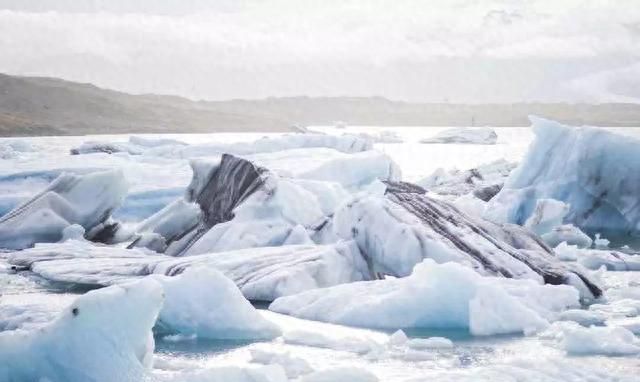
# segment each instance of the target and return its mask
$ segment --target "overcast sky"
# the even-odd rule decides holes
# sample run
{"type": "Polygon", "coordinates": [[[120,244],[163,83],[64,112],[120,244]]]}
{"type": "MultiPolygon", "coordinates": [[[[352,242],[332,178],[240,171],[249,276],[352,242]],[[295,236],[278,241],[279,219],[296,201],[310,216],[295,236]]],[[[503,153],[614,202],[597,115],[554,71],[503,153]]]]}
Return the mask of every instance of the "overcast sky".
{"type": "Polygon", "coordinates": [[[394,100],[471,102],[564,101],[609,102],[640,102],[640,0],[424,0],[356,1],[167,0],[0,0],[0,73],[60,77],[129,92],[176,94],[196,99],[255,98],[298,95],[355,96],[383,96],[394,100]]]}

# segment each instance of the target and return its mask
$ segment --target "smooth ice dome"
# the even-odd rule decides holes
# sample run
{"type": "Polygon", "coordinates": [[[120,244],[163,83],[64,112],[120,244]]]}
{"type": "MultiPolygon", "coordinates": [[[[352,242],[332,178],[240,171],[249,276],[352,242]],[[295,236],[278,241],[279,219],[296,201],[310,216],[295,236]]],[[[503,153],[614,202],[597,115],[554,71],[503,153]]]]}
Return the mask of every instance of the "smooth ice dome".
{"type": "Polygon", "coordinates": [[[455,144],[453,143],[464,144],[479,144],[492,145],[496,144],[498,136],[493,129],[484,127],[478,128],[453,128],[445,130],[435,135],[434,137],[423,139],[419,142],[429,144],[434,143],[455,144]]]}
{"type": "Polygon", "coordinates": [[[403,278],[352,283],[318,290],[313,290],[275,300],[268,308],[273,311],[307,319],[364,327],[393,329],[404,328],[455,328],[468,329],[473,335],[487,335],[505,333],[514,333],[545,328],[556,313],[568,308],[579,306],[577,289],[567,286],[541,285],[531,280],[513,280],[482,276],[467,267],[454,263],[438,264],[431,260],[426,260],[416,267],[410,276],[403,278]]]}
{"type": "Polygon", "coordinates": [[[161,329],[186,335],[195,335],[200,338],[219,339],[271,339],[280,335],[280,330],[277,326],[266,319],[249,303],[234,283],[217,270],[203,267],[194,267],[186,270],[180,275],[173,277],[160,276],[155,279],[163,286],[165,297],[165,302],[160,313],[158,325],[161,329]]]}
{"type": "Polygon", "coordinates": [[[137,283],[111,287],[89,292],[77,298],[75,302],[61,313],[55,321],[45,327],[29,331],[19,330],[0,333],[0,380],[9,382],[28,381],[74,382],[95,381],[108,382],[137,381],[142,380],[151,364],[154,347],[154,342],[151,330],[154,325],[163,302],[162,286],[155,281],[148,279],[137,283]]]}

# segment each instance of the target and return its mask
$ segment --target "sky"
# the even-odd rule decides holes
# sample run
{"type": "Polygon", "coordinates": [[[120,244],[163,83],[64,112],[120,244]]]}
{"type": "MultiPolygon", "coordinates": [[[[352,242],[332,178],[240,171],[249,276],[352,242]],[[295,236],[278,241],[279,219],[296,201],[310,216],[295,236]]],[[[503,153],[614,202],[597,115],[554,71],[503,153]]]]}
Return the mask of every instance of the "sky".
{"type": "Polygon", "coordinates": [[[57,77],[133,93],[175,94],[194,99],[214,100],[290,96],[380,96],[395,100],[418,102],[501,103],[522,102],[640,102],[640,0],[318,0],[0,0],[0,73],[57,77]]]}

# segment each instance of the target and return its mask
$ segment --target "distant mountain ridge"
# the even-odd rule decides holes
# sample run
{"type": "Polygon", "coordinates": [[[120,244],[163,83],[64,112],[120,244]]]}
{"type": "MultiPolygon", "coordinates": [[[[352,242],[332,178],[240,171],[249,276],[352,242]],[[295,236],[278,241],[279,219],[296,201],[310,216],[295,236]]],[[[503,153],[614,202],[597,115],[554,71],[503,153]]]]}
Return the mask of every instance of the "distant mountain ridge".
{"type": "Polygon", "coordinates": [[[292,131],[292,126],[327,125],[341,120],[350,125],[413,126],[529,126],[528,115],[533,114],[576,125],[617,126],[640,126],[640,104],[572,104],[550,103],[483,104],[415,103],[392,101],[379,97],[305,97],[270,98],[259,100],[195,101],[176,96],[162,95],[135,95],[104,89],[91,85],[51,78],[13,76],[0,74],[0,136],[67,135],[122,133],[192,133],[253,131],[262,132],[292,131]]]}

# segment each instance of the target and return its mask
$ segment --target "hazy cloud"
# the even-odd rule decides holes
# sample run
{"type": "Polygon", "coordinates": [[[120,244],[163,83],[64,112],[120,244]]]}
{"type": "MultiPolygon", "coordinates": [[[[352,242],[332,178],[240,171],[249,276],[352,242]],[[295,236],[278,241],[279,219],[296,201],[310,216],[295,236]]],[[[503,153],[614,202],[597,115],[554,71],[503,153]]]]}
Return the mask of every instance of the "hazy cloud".
{"type": "Polygon", "coordinates": [[[619,84],[640,60],[640,39],[637,32],[640,19],[638,0],[599,1],[575,0],[397,1],[220,1],[186,0],[142,1],[0,0],[0,71],[18,74],[55,76],[133,92],[175,93],[194,98],[220,99],[294,95],[380,95],[396,99],[433,101],[496,102],[527,100],[603,101],[620,99],[637,100],[640,94],[619,84]]]}

